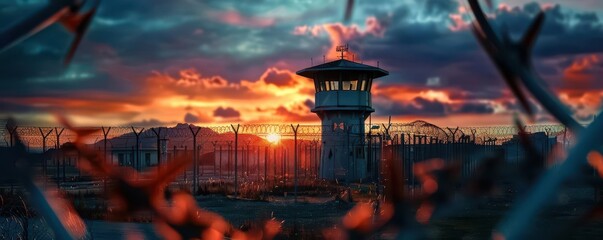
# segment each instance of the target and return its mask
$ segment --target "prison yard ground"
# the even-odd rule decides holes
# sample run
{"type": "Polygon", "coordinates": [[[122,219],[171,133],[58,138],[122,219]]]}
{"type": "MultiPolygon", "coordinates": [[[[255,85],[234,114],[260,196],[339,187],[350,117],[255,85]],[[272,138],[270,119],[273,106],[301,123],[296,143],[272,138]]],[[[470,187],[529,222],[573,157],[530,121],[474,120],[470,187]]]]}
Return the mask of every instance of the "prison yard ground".
{"type": "MultiPolygon", "coordinates": [[[[259,221],[269,219],[273,217],[283,222],[282,232],[276,239],[321,239],[326,228],[340,228],[341,219],[357,202],[369,202],[373,197],[357,190],[364,186],[356,186],[353,195],[354,203],[332,196],[299,196],[296,204],[291,193],[286,196],[270,196],[264,200],[235,199],[231,196],[218,195],[214,194],[196,197],[201,208],[220,214],[234,226],[244,229],[254,225],[259,221]]],[[[509,189],[505,189],[498,196],[482,198],[465,205],[449,216],[431,221],[423,230],[427,239],[489,239],[496,225],[513,206],[517,193],[509,189]]],[[[593,222],[586,225],[573,225],[578,216],[592,205],[594,192],[592,188],[572,186],[559,193],[555,202],[533,225],[533,239],[599,239],[603,234],[603,221],[593,222]]],[[[155,233],[151,215],[141,214],[129,222],[112,222],[101,220],[85,219],[89,233],[88,239],[123,239],[125,233],[141,235],[148,239],[161,239],[155,233]]],[[[16,226],[15,220],[2,216],[0,232],[1,237],[19,236],[22,231],[20,227],[8,227],[12,224],[16,226]]],[[[28,221],[30,236],[46,236],[51,239],[52,233],[40,233],[40,231],[50,231],[38,217],[28,221]]],[[[396,229],[389,229],[375,237],[375,239],[395,239],[396,229]]],[[[92,205],[101,199],[92,197],[76,204],[88,204],[92,205]]]]}

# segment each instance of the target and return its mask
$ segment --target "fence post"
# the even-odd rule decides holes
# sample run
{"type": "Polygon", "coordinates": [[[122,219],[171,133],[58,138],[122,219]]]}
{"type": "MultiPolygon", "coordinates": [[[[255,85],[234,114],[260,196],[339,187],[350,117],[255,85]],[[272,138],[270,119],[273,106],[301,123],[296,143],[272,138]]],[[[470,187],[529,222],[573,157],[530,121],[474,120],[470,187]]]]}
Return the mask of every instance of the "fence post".
{"type": "Polygon", "coordinates": [[[351,179],[351,177],[353,170],[351,158],[349,155],[350,147],[350,136],[351,126],[346,125],[345,127],[346,135],[346,142],[345,151],[343,154],[346,160],[346,165],[347,171],[345,171],[346,176],[346,182],[349,186],[349,182],[351,179]]]}
{"type": "MultiPolygon", "coordinates": [[[[409,175],[407,173],[407,167],[406,165],[407,163],[405,155],[405,135],[404,133],[400,133],[400,147],[401,151],[400,158],[400,166],[403,168],[401,169],[404,178],[408,178],[409,175]]],[[[403,180],[406,185],[408,181],[404,181],[407,179],[402,179],[402,182],[403,180]]]]}
{"type": "Polygon", "coordinates": [[[235,147],[234,158],[234,171],[235,169],[234,176],[235,177],[234,184],[234,192],[235,198],[237,197],[238,193],[238,134],[240,125],[238,123],[235,128],[235,126],[231,124],[231,127],[235,135],[235,143],[234,149],[235,147]]]}
{"type": "Polygon", "coordinates": [[[292,129],[294,133],[294,202],[297,203],[298,179],[298,150],[297,137],[299,125],[293,126],[293,124],[291,124],[292,129]]]}
{"type": "Polygon", "coordinates": [[[161,153],[161,136],[160,138],[161,132],[161,127],[158,127],[157,130],[155,128],[151,128],[157,139],[156,141],[157,147],[156,151],[157,155],[157,171],[159,174],[161,163],[160,165],[161,153]]]}
{"type": "Polygon", "coordinates": [[[274,161],[273,168],[273,177],[274,183],[273,187],[277,185],[277,146],[275,146],[273,150],[273,163],[274,161]]]}
{"type": "Polygon", "coordinates": [[[13,147],[14,143],[14,140],[15,136],[18,126],[15,126],[11,128],[8,123],[7,123],[5,127],[8,131],[9,132],[9,136],[10,140],[9,141],[9,147],[13,147]]]}
{"type": "MultiPolygon", "coordinates": [[[[197,146],[197,155],[198,163],[196,169],[197,167],[197,173],[199,174],[199,178],[201,178],[204,174],[203,162],[202,162],[200,157],[202,156],[203,152],[203,143],[197,146]],[[200,171],[199,169],[200,167],[200,171]]],[[[199,181],[198,182],[199,184],[199,181]]]]}
{"type": "Polygon", "coordinates": [[[314,152],[315,150],[314,167],[315,179],[318,179],[319,177],[319,171],[322,171],[320,164],[322,156],[322,145],[321,145],[319,140],[314,140],[315,145],[314,152]]]}
{"type": "MultiPolygon", "coordinates": [[[[284,145],[282,147],[283,151],[282,156],[281,168],[283,180],[283,189],[286,190],[287,185],[287,166],[286,162],[288,158],[288,152],[284,145]]],[[[285,192],[286,193],[288,191],[285,191],[285,192]]]]}
{"type": "MultiPolygon", "coordinates": [[[[474,150],[477,146],[477,142],[476,137],[477,130],[475,129],[471,129],[471,133],[473,138],[473,144],[472,146],[474,150]]],[[[475,158],[472,162],[471,167],[471,171],[473,172],[477,165],[477,162],[475,158]]]]}
{"type": "Polygon", "coordinates": [[[222,154],[223,150],[222,149],[222,145],[220,145],[219,148],[219,168],[218,173],[219,171],[219,177],[221,181],[223,180],[222,177],[222,154]]]}
{"type": "Polygon", "coordinates": [[[313,141],[312,139],[312,143],[310,146],[310,151],[312,155],[312,158],[310,158],[310,162],[312,162],[312,171],[310,171],[314,173],[314,179],[318,179],[318,163],[317,165],[318,159],[318,140],[314,139],[313,141]],[[312,160],[312,159],[314,159],[313,163],[312,160]]]}
{"type": "Polygon", "coordinates": [[[416,161],[417,155],[417,136],[413,133],[411,139],[411,135],[409,132],[409,146],[410,144],[409,153],[409,159],[410,157],[411,161],[409,161],[410,168],[409,166],[409,172],[411,176],[411,186],[412,184],[411,192],[413,198],[414,196],[415,188],[415,184],[416,180],[415,179],[414,166],[416,161]],[[412,143],[411,141],[412,138],[412,143]]]}
{"type": "Polygon", "coordinates": [[[367,150],[367,175],[369,171],[371,173],[372,173],[373,177],[372,175],[373,180],[375,179],[373,166],[372,157],[372,128],[370,127],[373,127],[369,125],[368,139],[367,150]]]}
{"type": "MultiPolygon", "coordinates": [[[[14,144],[14,140],[16,132],[18,126],[11,127],[8,125],[11,125],[15,122],[11,122],[10,120],[6,123],[5,127],[8,131],[10,140],[9,141],[9,147],[11,147],[12,148],[14,144]]],[[[14,182],[11,181],[11,191],[10,189],[11,194],[13,193],[14,189],[14,182]]]]}
{"type": "MultiPolygon", "coordinates": [[[[110,127],[107,129],[104,128],[104,126],[101,126],[101,129],[103,133],[103,144],[104,160],[106,164],[108,160],[107,157],[107,139],[110,129],[111,131],[111,127],[110,127]]],[[[107,190],[107,181],[105,177],[103,177],[103,187],[105,193],[107,190]]],[[[112,164],[113,164],[113,162],[109,163],[112,164]]]]}
{"type": "MultiPolygon", "coordinates": [[[[46,151],[46,140],[48,136],[52,133],[52,129],[51,129],[46,133],[43,132],[42,128],[38,128],[42,137],[42,144],[43,148],[42,151],[42,155],[44,156],[46,151]]],[[[43,158],[43,165],[42,163],[43,170],[43,174],[46,180],[47,173],[47,159],[44,157],[43,158]]],[[[47,181],[45,180],[44,180],[45,183],[47,181]]],[[[12,136],[11,137],[12,139],[12,136]]]]}
{"type": "Polygon", "coordinates": [[[257,146],[257,150],[256,167],[256,179],[259,185],[261,171],[260,168],[260,153],[261,149],[260,145],[257,146]]]}
{"type": "Polygon", "coordinates": [[[251,159],[250,152],[250,143],[251,143],[248,139],[245,144],[246,145],[246,149],[244,153],[245,155],[245,156],[242,160],[243,175],[246,182],[250,174],[250,163],[251,159]]]}
{"type": "Polygon", "coordinates": [[[212,156],[213,162],[213,175],[215,178],[216,172],[216,147],[217,141],[212,141],[211,143],[213,147],[213,158],[212,156]]]}
{"type": "Polygon", "coordinates": [[[198,163],[197,144],[197,136],[201,128],[199,127],[195,130],[194,131],[192,125],[189,125],[189,129],[191,132],[193,136],[193,165],[194,163],[193,170],[193,175],[194,179],[193,182],[193,194],[195,194],[198,190],[198,163]]]}
{"type": "MultiPolygon", "coordinates": [[[[456,139],[456,134],[459,129],[459,127],[455,127],[454,132],[451,128],[447,127],[446,129],[450,132],[452,139],[451,150],[450,155],[449,155],[451,159],[457,159],[457,156],[459,151],[456,139]]],[[[464,162],[460,162],[461,166],[465,163],[464,162]]]]}
{"type": "Polygon", "coordinates": [[[265,146],[264,161],[264,191],[266,191],[267,175],[268,162],[269,156],[269,150],[268,146],[265,146]]]}
{"type": "Polygon", "coordinates": [[[549,137],[550,139],[551,130],[550,128],[546,128],[545,131],[546,135],[545,150],[543,156],[543,169],[546,169],[547,165],[547,161],[549,158],[551,149],[550,142],[549,137]]]}
{"type": "MultiPolygon", "coordinates": [[[[107,129],[106,129],[103,127],[101,127],[103,134],[104,152],[104,158],[107,158],[107,141],[108,135],[111,129],[111,127],[110,127],[107,129]]],[[[107,161],[107,159],[104,160],[107,161]]]]}
{"type": "Polygon", "coordinates": [[[59,177],[60,173],[59,164],[59,155],[60,141],[60,137],[62,134],[64,130],[64,128],[61,128],[60,132],[56,127],[54,128],[56,137],[55,147],[56,153],[55,152],[56,168],[56,179],[57,189],[59,186],[59,177]]]}
{"type": "MultiPolygon", "coordinates": [[[[378,153],[378,157],[374,157],[376,161],[375,168],[377,175],[377,195],[378,199],[384,196],[381,196],[382,192],[381,190],[382,186],[381,182],[382,178],[381,173],[381,162],[383,158],[384,150],[384,143],[383,141],[385,137],[385,134],[378,133],[377,135],[379,140],[379,145],[378,145],[380,149],[378,153]]],[[[377,207],[379,207],[379,203],[378,202],[377,207]]]]}
{"type": "Polygon", "coordinates": [[[232,153],[232,141],[228,141],[227,143],[228,145],[228,154],[226,168],[227,166],[227,176],[230,181],[231,173],[231,169],[232,153]]]}
{"type": "Polygon", "coordinates": [[[306,144],[304,144],[302,143],[304,151],[304,161],[303,159],[304,165],[304,181],[307,181],[307,176],[309,161],[308,147],[308,143],[306,141],[306,144]]]}
{"type": "Polygon", "coordinates": [[[140,148],[140,138],[139,140],[140,135],[144,130],[144,128],[143,127],[140,131],[136,131],[134,127],[132,125],[131,128],[134,134],[135,134],[136,139],[135,154],[135,158],[137,172],[141,170],[139,155],[140,148]]]}

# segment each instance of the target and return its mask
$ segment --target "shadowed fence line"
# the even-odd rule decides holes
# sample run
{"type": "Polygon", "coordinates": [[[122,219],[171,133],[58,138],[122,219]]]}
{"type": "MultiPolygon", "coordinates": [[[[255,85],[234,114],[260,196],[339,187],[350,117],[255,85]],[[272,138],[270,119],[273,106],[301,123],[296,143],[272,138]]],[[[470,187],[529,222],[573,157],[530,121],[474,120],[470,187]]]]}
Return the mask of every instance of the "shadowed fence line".
{"type": "MultiPolygon", "coordinates": [[[[342,142],[327,150],[322,148],[321,135],[336,135],[344,139],[349,138],[350,128],[357,128],[362,126],[348,126],[348,131],[342,131],[339,126],[299,125],[296,132],[292,125],[278,124],[241,124],[236,135],[231,125],[215,126],[198,126],[186,124],[179,124],[173,127],[113,127],[103,126],[89,138],[88,147],[102,153],[111,164],[131,167],[139,171],[150,168],[160,169],[162,165],[179,157],[191,158],[195,163],[177,179],[181,182],[191,183],[195,191],[199,191],[199,184],[207,181],[232,182],[239,176],[243,183],[264,181],[265,186],[290,185],[299,179],[317,179],[321,175],[320,162],[325,160],[333,151],[342,151],[368,157],[367,170],[373,173],[366,181],[379,181],[381,162],[390,159],[400,163],[404,173],[405,183],[411,186],[416,185],[413,170],[414,164],[429,159],[438,158],[461,163],[463,175],[470,175],[477,165],[478,160],[489,154],[502,153],[508,163],[519,163],[525,152],[518,136],[518,129],[514,126],[503,126],[442,128],[424,121],[415,121],[409,123],[367,124],[363,142],[342,142]]],[[[30,153],[42,153],[41,162],[34,163],[44,175],[62,184],[83,177],[78,168],[81,156],[69,147],[75,139],[75,133],[61,127],[16,126],[12,128],[4,127],[0,134],[1,144],[10,147],[14,133],[19,135],[30,153]]],[[[531,125],[525,127],[542,158],[537,161],[547,164],[547,159],[555,158],[553,148],[557,146],[568,147],[572,137],[562,125],[531,125]]],[[[354,160],[347,160],[348,166],[356,166],[354,160]]]]}

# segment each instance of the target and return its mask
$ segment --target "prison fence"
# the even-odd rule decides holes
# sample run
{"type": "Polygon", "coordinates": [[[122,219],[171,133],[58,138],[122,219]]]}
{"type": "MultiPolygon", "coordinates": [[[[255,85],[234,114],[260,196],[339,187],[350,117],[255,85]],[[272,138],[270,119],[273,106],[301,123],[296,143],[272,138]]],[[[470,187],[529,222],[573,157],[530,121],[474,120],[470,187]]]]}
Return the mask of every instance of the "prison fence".
{"type": "MultiPolygon", "coordinates": [[[[439,158],[460,163],[463,175],[470,175],[484,156],[495,154],[502,155],[507,163],[519,163],[527,153],[518,136],[518,129],[512,126],[468,127],[439,127],[424,121],[415,121],[410,123],[386,123],[346,126],[301,125],[295,124],[237,124],[218,126],[197,126],[183,123],[172,127],[109,127],[103,126],[87,140],[88,146],[102,154],[112,164],[131,167],[139,171],[151,171],[178,157],[192,158],[194,164],[178,178],[179,182],[190,183],[194,189],[198,189],[200,183],[213,182],[234,182],[235,186],[250,182],[263,183],[267,188],[279,185],[286,187],[298,181],[302,184],[320,178],[320,157],[328,153],[323,147],[322,136],[335,135],[345,139],[354,134],[356,141],[342,141],[338,144],[330,145],[343,151],[366,150],[370,174],[367,180],[377,181],[380,176],[381,162],[386,159],[397,161],[403,169],[405,183],[415,186],[414,165],[427,159],[439,158]]],[[[85,178],[77,167],[80,161],[79,153],[68,147],[75,138],[74,133],[63,127],[47,127],[17,126],[0,130],[1,145],[11,147],[17,134],[31,152],[38,152],[42,157],[35,164],[43,175],[61,184],[85,178]]],[[[545,165],[555,158],[553,148],[565,148],[571,143],[572,135],[561,125],[532,125],[525,127],[539,155],[538,161],[545,165]]]]}

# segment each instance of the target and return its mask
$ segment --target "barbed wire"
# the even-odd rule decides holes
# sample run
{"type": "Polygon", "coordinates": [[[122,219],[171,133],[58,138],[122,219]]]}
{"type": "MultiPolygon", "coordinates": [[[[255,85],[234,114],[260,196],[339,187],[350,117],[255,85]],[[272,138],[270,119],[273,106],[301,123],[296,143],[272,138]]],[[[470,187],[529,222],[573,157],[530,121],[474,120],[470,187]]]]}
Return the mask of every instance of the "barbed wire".
{"type": "MultiPolygon", "coordinates": [[[[234,134],[233,127],[240,126],[238,134],[243,137],[241,143],[261,145],[270,144],[265,139],[270,135],[276,135],[283,139],[292,139],[295,134],[292,127],[298,124],[238,124],[214,126],[197,126],[190,124],[179,124],[173,127],[139,127],[135,126],[125,127],[92,127],[98,129],[89,140],[88,144],[104,144],[105,139],[110,147],[125,146],[134,146],[138,138],[139,143],[156,143],[158,139],[170,141],[170,145],[185,146],[194,139],[193,130],[199,129],[197,136],[198,145],[218,144],[223,145],[234,140],[234,134]]],[[[341,126],[300,124],[297,133],[298,141],[319,141],[322,136],[340,136],[344,137],[348,134],[357,135],[362,134],[387,135],[391,138],[401,138],[404,134],[407,142],[414,136],[419,136],[433,139],[437,142],[445,142],[458,141],[462,138],[466,137],[478,143],[482,143],[488,140],[496,139],[497,145],[508,140],[518,133],[517,127],[512,125],[504,126],[452,127],[441,127],[422,120],[407,123],[381,123],[341,126]]],[[[24,143],[30,148],[50,149],[75,140],[75,133],[62,127],[55,127],[17,126],[16,131],[24,143]]],[[[548,137],[562,136],[568,139],[572,136],[563,125],[543,124],[525,126],[528,133],[546,133],[548,137]]],[[[4,126],[0,131],[1,146],[10,146],[11,130],[4,126]]]]}

